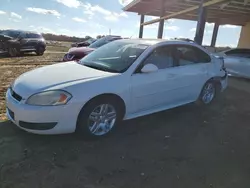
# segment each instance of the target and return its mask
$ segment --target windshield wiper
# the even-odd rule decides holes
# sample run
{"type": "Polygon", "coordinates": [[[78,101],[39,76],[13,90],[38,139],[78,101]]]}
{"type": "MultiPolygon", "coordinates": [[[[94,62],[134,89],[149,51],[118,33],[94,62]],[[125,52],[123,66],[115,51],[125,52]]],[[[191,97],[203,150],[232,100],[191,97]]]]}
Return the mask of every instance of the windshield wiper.
{"type": "Polygon", "coordinates": [[[120,73],[118,71],[104,67],[105,66],[96,66],[92,64],[91,65],[89,64],[82,64],[85,66],[99,70],[107,72],[118,73],[120,73]]]}
{"type": "Polygon", "coordinates": [[[98,66],[95,66],[87,64],[82,64],[85,66],[99,70],[106,71],[108,71],[103,68],[98,66]]]}

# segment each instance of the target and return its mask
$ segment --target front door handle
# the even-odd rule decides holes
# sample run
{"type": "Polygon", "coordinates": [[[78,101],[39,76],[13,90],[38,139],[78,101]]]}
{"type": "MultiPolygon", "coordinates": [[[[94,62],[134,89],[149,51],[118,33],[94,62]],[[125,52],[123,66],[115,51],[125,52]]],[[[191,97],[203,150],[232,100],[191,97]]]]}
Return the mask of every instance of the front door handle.
{"type": "Polygon", "coordinates": [[[176,75],[174,74],[167,74],[167,77],[170,78],[174,77],[176,75]]]}

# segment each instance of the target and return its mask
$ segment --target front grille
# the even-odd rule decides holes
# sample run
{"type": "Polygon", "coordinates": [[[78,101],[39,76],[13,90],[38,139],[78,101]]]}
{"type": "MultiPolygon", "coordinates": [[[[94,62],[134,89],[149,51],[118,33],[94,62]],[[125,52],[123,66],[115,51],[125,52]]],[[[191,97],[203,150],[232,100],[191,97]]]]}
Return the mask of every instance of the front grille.
{"type": "Polygon", "coordinates": [[[65,57],[66,60],[72,60],[74,57],[74,55],[70,54],[66,54],[65,57]]]}
{"type": "Polygon", "coordinates": [[[54,128],[57,124],[56,122],[42,123],[33,123],[20,121],[19,124],[22,127],[26,129],[35,130],[48,130],[54,128]]]}
{"type": "Polygon", "coordinates": [[[14,92],[12,88],[10,88],[11,94],[12,97],[18,101],[21,101],[22,99],[22,97],[15,92],[14,92]]]}

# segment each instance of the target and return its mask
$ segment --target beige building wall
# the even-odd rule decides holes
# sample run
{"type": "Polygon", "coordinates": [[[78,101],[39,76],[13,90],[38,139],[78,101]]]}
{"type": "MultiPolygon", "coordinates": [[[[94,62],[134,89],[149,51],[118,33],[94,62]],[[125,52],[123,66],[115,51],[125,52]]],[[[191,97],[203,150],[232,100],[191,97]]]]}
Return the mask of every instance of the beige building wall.
{"type": "Polygon", "coordinates": [[[244,26],[242,27],[240,37],[238,44],[238,47],[241,48],[250,48],[250,22],[249,22],[244,26]]]}

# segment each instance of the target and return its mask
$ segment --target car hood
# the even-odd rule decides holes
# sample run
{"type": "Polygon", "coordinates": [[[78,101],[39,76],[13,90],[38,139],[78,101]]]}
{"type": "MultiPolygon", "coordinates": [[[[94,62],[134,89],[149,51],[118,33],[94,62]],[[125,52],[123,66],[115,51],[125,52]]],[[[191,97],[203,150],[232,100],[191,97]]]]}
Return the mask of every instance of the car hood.
{"type": "Polygon", "coordinates": [[[95,48],[81,47],[73,47],[75,48],[71,48],[68,53],[69,53],[73,55],[85,54],[89,52],[91,52],[95,50],[95,48]]]}
{"type": "Polygon", "coordinates": [[[75,62],[68,62],[64,63],[60,63],[52,65],[47,66],[30,71],[23,74],[15,80],[12,86],[13,90],[24,98],[28,97],[35,93],[65,84],[73,84],[74,82],[85,81],[102,77],[105,77],[114,75],[116,73],[112,73],[101,71],[84,66],[75,62]]]}

